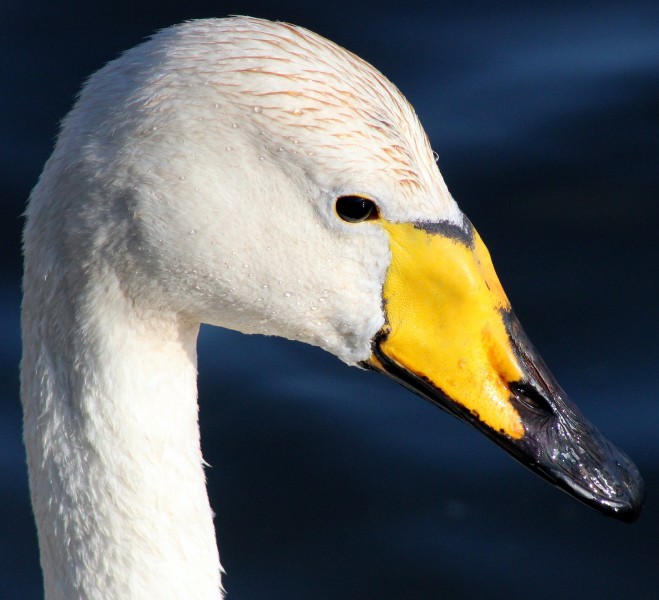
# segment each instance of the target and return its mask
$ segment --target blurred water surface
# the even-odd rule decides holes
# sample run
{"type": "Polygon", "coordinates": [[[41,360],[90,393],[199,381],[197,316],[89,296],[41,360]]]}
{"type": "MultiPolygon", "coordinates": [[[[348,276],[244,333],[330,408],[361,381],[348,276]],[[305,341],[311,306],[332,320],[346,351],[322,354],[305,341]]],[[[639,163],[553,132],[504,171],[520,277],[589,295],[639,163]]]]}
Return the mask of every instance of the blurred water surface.
{"type": "Polygon", "coordinates": [[[326,14],[301,2],[244,2],[192,3],[184,8],[175,2],[13,3],[0,7],[0,71],[5,85],[0,96],[0,189],[3,193],[0,370],[0,598],[30,599],[42,595],[36,539],[30,511],[20,431],[17,373],[19,354],[19,214],[52,145],[57,125],[85,76],[159,27],[192,17],[243,14],[288,20],[312,28],[361,55],[389,76],[413,102],[440,157],[440,166],[453,193],[488,243],[500,276],[525,327],[556,375],[590,419],[637,461],[649,487],[645,514],[631,527],[600,517],[532,476],[477,433],[381,377],[345,367],[323,352],[299,344],[203,328],[199,348],[202,433],[212,500],[230,599],[283,599],[592,598],[656,598],[659,557],[659,443],[657,277],[659,118],[659,9],[656,2],[557,3],[530,6],[517,3],[339,2],[326,14]]]}

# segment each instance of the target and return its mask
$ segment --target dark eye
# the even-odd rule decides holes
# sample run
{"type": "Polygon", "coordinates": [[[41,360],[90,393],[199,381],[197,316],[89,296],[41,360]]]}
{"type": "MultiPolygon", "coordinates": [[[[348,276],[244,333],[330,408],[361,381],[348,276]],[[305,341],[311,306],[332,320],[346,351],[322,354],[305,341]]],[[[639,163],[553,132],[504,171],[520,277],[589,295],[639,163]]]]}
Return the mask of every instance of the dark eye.
{"type": "Polygon", "coordinates": [[[371,219],[377,218],[378,215],[376,206],[374,202],[368,199],[356,196],[344,196],[336,199],[336,211],[339,217],[345,221],[351,223],[356,223],[371,219]]]}

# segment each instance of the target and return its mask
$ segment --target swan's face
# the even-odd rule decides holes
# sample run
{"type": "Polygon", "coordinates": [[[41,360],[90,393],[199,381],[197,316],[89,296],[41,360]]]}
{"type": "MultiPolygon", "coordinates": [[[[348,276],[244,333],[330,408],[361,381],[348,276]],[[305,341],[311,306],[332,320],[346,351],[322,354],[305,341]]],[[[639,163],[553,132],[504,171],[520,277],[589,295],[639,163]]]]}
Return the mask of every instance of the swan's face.
{"type": "Polygon", "coordinates": [[[188,318],[253,333],[275,334],[321,346],[346,362],[385,372],[411,389],[477,427],[534,470],[587,503],[625,518],[636,513],[642,496],[636,468],[595,430],[568,401],[532,348],[516,320],[481,239],[448,193],[416,115],[395,87],[371,67],[328,41],[293,27],[246,19],[192,24],[163,33],[110,66],[89,84],[81,102],[91,102],[100,85],[116,86],[115,124],[88,146],[112,176],[130,225],[125,274],[142,302],[183,314],[188,318]],[[177,38],[185,30],[185,44],[177,38]]]}
{"type": "MultiPolygon", "coordinates": [[[[392,236],[386,225],[437,221],[464,228],[464,217],[446,189],[425,134],[412,108],[390,82],[363,61],[321,38],[298,29],[251,20],[215,23],[211,33],[205,23],[185,25],[186,47],[173,51],[179,29],[170,30],[149,43],[128,53],[121,72],[103,78],[108,81],[132,78],[131,92],[117,99],[119,124],[109,128],[112,138],[101,140],[99,154],[114,144],[122,154],[116,162],[126,164],[136,250],[141,253],[127,270],[130,276],[147,266],[149,279],[159,281],[156,301],[162,303],[164,285],[170,305],[200,321],[253,333],[274,334],[321,346],[351,365],[370,358],[373,339],[385,322],[383,286],[392,261],[392,236]],[[350,223],[337,212],[337,199],[358,196],[374,202],[374,218],[350,223]]],[[[84,94],[93,95],[94,79],[84,94]]],[[[143,292],[141,281],[135,287],[143,292]]]]}

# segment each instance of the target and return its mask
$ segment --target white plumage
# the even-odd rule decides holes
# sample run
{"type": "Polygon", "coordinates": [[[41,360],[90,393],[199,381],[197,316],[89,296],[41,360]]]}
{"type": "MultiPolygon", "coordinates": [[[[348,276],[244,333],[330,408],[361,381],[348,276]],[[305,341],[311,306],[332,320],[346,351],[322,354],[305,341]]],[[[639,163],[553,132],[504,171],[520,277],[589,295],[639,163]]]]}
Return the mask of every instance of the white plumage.
{"type": "MultiPolygon", "coordinates": [[[[486,388],[467,391],[470,399],[493,398],[492,419],[512,424],[486,432],[522,460],[536,461],[545,476],[570,493],[603,510],[624,515],[637,512],[643,499],[637,471],[558,397],[542,365],[532,372],[525,361],[535,360],[513,318],[486,251],[448,193],[416,114],[397,89],[373,68],[345,50],[301,28],[242,17],[192,22],[163,31],[92,75],[62,127],[57,145],[31,195],[24,238],[25,268],[22,326],[24,349],[21,377],[25,439],[46,594],[48,600],[214,599],[221,597],[220,564],[205,483],[197,422],[196,339],[201,322],[251,333],[277,335],[320,346],[349,364],[365,363],[389,373],[442,404],[441,385],[395,356],[398,346],[380,344],[394,328],[386,311],[417,284],[404,270],[416,264],[408,250],[435,246],[457,252],[456,268],[442,273],[442,257],[425,258],[419,280],[448,280],[447,301],[474,303],[477,315],[466,320],[479,346],[476,353],[458,343],[450,384],[459,390],[473,353],[486,388]],[[579,452],[590,434],[604,449],[592,468],[570,463],[547,466],[534,456],[536,440],[524,418],[527,410],[546,411],[544,424],[563,410],[577,426],[579,452]],[[378,220],[352,223],[340,218],[335,202],[346,195],[375,200],[378,220]],[[389,297],[382,290],[392,271],[402,275],[389,297]],[[618,471],[632,473],[619,485],[618,471]]],[[[486,430],[488,413],[458,397],[448,410],[486,430]]],[[[409,339],[436,340],[399,310],[396,323],[413,331],[400,345],[410,355],[409,339]]],[[[436,308],[422,299],[418,313],[432,326],[436,308]]],[[[573,443],[569,429],[559,425],[561,448],[573,443]]]]}
{"type": "Polygon", "coordinates": [[[195,342],[200,321],[253,333],[280,335],[321,346],[351,364],[369,358],[371,340],[382,324],[381,287],[390,256],[385,235],[375,224],[356,228],[337,219],[332,206],[337,195],[368,192],[384,199],[379,210],[394,220],[460,216],[437,170],[425,136],[409,104],[383,76],[352,54],[301,28],[246,18],[192,22],[165,30],[102,69],[90,79],[62,127],[57,146],[31,196],[25,239],[26,266],[23,329],[25,344],[22,381],[30,478],[48,598],[218,598],[220,570],[202,466],[197,423],[195,342]]]}

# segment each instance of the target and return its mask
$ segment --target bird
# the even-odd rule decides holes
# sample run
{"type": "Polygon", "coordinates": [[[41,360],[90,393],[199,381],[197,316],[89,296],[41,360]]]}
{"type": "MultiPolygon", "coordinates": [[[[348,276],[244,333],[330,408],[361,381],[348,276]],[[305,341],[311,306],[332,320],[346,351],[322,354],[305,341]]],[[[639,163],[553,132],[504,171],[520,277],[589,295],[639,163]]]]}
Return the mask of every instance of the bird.
{"type": "Polygon", "coordinates": [[[347,364],[385,374],[418,395],[480,430],[524,465],[591,508],[625,521],[634,521],[643,504],[644,484],[633,462],[586,420],[560,387],[524,333],[497,276],[485,244],[448,191],[419,118],[398,89],[375,68],[343,48],[299,26],[247,17],[189,21],[163,30],[100,69],[88,81],[61,126],[56,145],[28,201],[24,234],[21,388],[30,489],[39,542],[45,594],[49,600],[175,598],[216,599],[223,597],[222,572],[206,485],[198,424],[196,339],[202,322],[250,334],[278,336],[321,347],[347,364]]]}

